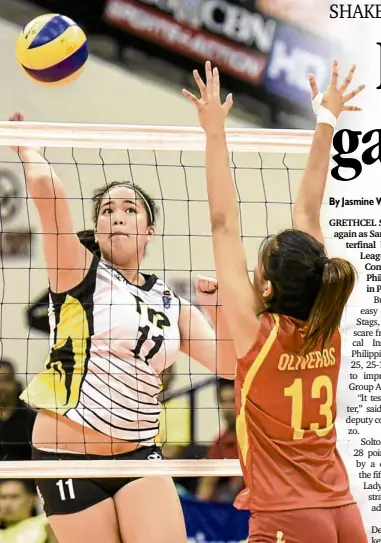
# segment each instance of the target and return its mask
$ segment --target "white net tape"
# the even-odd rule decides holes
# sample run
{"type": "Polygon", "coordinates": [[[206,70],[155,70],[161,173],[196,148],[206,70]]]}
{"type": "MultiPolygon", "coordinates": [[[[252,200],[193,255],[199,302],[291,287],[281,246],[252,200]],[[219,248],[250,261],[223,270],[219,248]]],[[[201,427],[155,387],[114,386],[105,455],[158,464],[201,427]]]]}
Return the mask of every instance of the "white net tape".
{"type": "Polygon", "coordinates": [[[151,460],[147,461],[121,460],[86,460],[70,461],[62,460],[58,461],[4,462],[0,463],[0,478],[56,478],[68,476],[75,478],[129,477],[160,476],[182,477],[217,476],[241,476],[242,472],[238,460],[151,460]]]}
{"type": "MultiPolygon", "coordinates": [[[[24,146],[86,148],[123,149],[203,151],[205,147],[204,133],[201,129],[189,127],[104,125],[94,124],[65,124],[0,122],[0,146],[24,146]]],[[[230,151],[239,152],[307,153],[312,141],[313,132],[300,130],[227,129],[227,138],[230,151]]]]}

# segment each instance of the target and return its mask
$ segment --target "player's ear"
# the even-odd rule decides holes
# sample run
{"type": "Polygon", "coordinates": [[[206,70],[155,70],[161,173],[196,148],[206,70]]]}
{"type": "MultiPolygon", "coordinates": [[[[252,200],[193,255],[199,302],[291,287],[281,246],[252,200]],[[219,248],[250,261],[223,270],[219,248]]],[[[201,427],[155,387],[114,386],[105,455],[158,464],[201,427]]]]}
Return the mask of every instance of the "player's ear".
{"type": "Polygon", "coordinates": [[[155,227],[152,225],[147,228],[148,241],[149,239],[150,241],[153,237],[155,233],[155,227]]]}
{"type": "Polygon", "coordinates": [[[266,280],[264,286],[262,293],[264,300],[271,300],[273,296],[274,292],[273,286],[271,282],[272,281],[266,280]]]}

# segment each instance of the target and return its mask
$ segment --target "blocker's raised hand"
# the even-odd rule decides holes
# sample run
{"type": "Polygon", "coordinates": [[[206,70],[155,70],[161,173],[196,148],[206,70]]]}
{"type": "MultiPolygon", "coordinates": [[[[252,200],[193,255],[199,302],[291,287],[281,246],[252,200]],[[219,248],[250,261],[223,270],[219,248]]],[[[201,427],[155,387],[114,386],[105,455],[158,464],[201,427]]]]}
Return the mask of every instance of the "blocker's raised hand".
{"type": "Polygon", "coordinates": [[[316,113],[320,104],[327,109],[328,109],[337,119],[342,111],[361,111],[360,107],[352,105],[347,105],[347,103],[360,93],[365,87],[365,85],[360,85],[352,91],[346,92],[351,83],[356,69],[355,65],[352,66],[342,84],[339,87],[339,64],[335,58],[332,63],[331,81],[325,93],[320,95],[315,76],[312,74],[309,75],[309,82],[311,90],[311,95],[315,112],[316,113]]]}
{"type": "Polygon", "coordinates": [[[228,95],[224,103],[221,103],[220,92],[220,86],[219,73],[216,67],[212,69],[210,61],[205,62],[205,69],[206,81],[202,79],[197,70],[193,71],[193,75],[202,97],[198,98],[187,90],[183,88],[182,92],[187,99],[195,105],[198,113],[200,124],[206,132],[216,132],[223,129],[226,117],[233,104],[232,94],[228,95]]]}

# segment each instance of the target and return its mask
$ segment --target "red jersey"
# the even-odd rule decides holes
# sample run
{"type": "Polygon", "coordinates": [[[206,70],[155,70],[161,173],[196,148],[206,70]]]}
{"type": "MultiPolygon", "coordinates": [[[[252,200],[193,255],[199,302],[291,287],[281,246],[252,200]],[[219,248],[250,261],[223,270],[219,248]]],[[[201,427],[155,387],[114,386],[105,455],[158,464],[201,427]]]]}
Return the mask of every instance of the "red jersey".
{"type": "Polygon", "coordinates": [[[323,350],[318,348],[304,356],[299,355],[303,341],[301,327],[303,323],[287,316],[265,313],[262,317],[260,329],[256,341],[246,356],[238,361],[236,382],[237,420],[237,433],[240,459],[246,486],[236,499],[235,505],[239,508],[255,511],[267,511],[333,507],[354,503],[354,499],[350,492],[347,472],[336,447],[336,394],[341,358],[341,341],[339,329],[334,334],[328,346],[323,350]]]}

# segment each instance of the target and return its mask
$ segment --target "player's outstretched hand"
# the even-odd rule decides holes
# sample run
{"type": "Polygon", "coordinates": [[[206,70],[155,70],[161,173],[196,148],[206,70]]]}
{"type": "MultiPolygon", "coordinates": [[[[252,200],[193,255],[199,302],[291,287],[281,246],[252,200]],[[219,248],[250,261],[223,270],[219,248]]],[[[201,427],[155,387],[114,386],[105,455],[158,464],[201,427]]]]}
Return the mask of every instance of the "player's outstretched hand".
{"type": "Polygon", "coordinates": [[[347,104],[365,88],[365,85],[360,85],[352,91],[347,92],[348,88],[352,81],[356,69],[356,65],[353,65],[341,85],[339,85],[339,62],[334,58],[332,65],[331,81],[326,91],[322,95],[319,91],[315,76],[312,74],[309,75],[309,82],[311,90],[311,95],[315,112],[320,104],[327,109],[337,118],[338,118],[343,111],[361,111],[361,108],[357,106],[347,104]]]}
{"type": "Polygon", "coordinates": [[[216,279],[208,277],[200,276],[196,278],[195,283],[196,298],[198,305],[203,306],[216,306],[218,302],[218,283],[216,279]]]}
{"type": "Polygon", "coordinates": [[[233,104],[232,94],[228,95],[224,103],[221,103],[220,92],[220,86],[219,73],[216,67],[212,69],[210,61],[207,61],[205,65],[206,82],[202,79],[197,70],[193,72],[194,79],[199,89],[201,97],[199,98],[185,89],[182,90],[183,95],[191,102],[195,105],[198,113],[200,124],[206,133],[214,133],[224,129],[224,123],[227,115],[233,104]]]}
{"type": "MultiPolygon", "coordinates": [[[[40,148],[36,147],[10,147],[10,149],[14,152],[18,154],[21,159],[22,160],[26,159],[26,156],[25,156],[28,151],[32,151],[41,154],[41,152],[40,148]]],[[[9,117],[9,121],[21,122],[25,122],[25,118],[23,114],[19,112],[15,112],[9,117]]]]}

